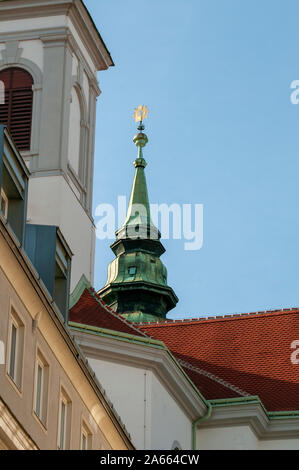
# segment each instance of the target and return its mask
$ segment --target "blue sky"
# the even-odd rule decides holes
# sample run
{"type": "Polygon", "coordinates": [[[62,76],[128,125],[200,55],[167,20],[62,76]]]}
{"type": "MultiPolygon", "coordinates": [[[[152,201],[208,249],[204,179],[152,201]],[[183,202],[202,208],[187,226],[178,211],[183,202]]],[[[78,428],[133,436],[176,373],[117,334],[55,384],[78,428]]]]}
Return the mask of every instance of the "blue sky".
{"type": "MultiPolygon", "coordinates": [[[[115,67],[98,75],[102,94],[98,103],[96,145],[94,207],[103,202],[116,205],[118,195],[129,195],[134,174],[133,161],[137,154],[132,139],[136,130],[132,115],[135,105],[146,104],[150,110],[146,133],[150,139],[144,155],[149,165],[146,170],[150,200],[154,203],[204,204],[204,245],[200,251],[184,251],[184,240],[168,240],[163,242],[167,252],[162,258],[168,270],[168,282],[181,300],[168,317],[178,318],[262,310],[280,307],[295,307],[299,305],[299,224],[298,220],[299,194],[298,184],[299,164],[299,106],[290,104],[291,82],[299,78],[299,25],[296,0],[165,0],[85,0],[115,62],[115,67]]],[[[108,264],[113,258],[109,240],[97,241],[95,287],[100,288],[105,284],[108,264]]]]}

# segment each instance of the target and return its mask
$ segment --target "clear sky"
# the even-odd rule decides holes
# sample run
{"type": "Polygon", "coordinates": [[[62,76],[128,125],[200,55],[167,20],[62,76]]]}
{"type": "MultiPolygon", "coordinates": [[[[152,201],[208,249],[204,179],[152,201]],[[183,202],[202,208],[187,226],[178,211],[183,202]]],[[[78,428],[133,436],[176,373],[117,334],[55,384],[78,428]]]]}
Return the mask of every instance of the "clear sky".
{"type": "MultiPolygon", "coordinates": [[[[204,204],[204,244],[200,251],[184,251],[184,240],[168,240],[163,242],[167,252],[162,258],[168,270],[168,282],[181,300],[169,316],[176,318],[254,311],[280,307],[295,307],[299,305],[299,105],[290,104],[291,82],[299,78],[299,35],[298,0],[85,0],[86,4],[115,62],[115,67],[98,75],[102,94],[98,102],[96,150],[94,207],[103,202],[116,205],[118,195],[129,195],[134,173],[132,162],[136,156],[136,149],[132,141],[136,128],[132,116],[135,105],[146,104],[150,110],[146,131],[150,141],[144,153],[148,164],[146,170],[150,200],[154,203],[204,204]]],[[[109,240],[97,241],[95,287],[100,289],[106,281],[108,263],[113,259],[109,240]]]]}

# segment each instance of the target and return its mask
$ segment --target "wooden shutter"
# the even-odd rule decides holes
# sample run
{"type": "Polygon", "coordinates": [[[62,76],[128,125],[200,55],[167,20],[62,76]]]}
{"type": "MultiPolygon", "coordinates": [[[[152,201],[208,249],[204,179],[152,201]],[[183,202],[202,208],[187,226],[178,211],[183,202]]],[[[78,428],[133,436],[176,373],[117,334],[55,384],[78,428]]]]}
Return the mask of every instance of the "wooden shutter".
{"type": "Polygon", "coordinates": [[[31,131],[32,121],[32,114],[33,92],[32,90],[33,80],[30,74],[22,69],[18,68],[10,68],[0,72],[0,80],[4,82],[5,88],[5,104],[0,106],[0,123],[6,125],[11,133],[15,143],[19,150],[30,150],[31,131]]]}

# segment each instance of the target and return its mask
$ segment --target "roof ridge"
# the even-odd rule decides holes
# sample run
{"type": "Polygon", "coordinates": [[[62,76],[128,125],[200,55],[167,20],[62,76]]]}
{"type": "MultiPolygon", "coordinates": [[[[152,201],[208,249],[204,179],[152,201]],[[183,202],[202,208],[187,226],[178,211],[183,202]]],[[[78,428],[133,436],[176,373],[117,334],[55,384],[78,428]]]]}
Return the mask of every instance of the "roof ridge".
{"type": "Polygon", "coordinates": [[[297,311],[299,312],[299,307],[294,307],[292,308],[276,309],[261,311],[245,313],[234,313],[222,315],[218,315],[203,317],[194,318],[176,319],[168,319],[164,321],[154,322],[139,323],[137,324],[143,327],[150,326],[162,326],[170,324],[176,324],[200,322],[214,321],[217,320],[243,318],[253,317],[259,315],[271,314],[294,313],[297,311]]]}
{"type": "Polygon", "coordinates": [[[88,289],[90,293],[95,299],[98,303],[100,303],[103,308],[105,308],[108,313],[113,315],[114,317],[118,319],[138,333],[143,335],[145,337],[151,338],[151,337],[138,328],[131,322],[125,319],[115,312],[103,301],[95,290],[91,285],[88,289]]]}
{"type": "Polygon", "coordinates": [[[192,365],[189,363],[178,358],[177,359],[178,361],[182,367],[186,368],[206,377],[214,381],[235,392],[244,397],[251,396],[249,393],[244,391],[238,387],[217,376],[216,375],[205,370],[192,365]]]}

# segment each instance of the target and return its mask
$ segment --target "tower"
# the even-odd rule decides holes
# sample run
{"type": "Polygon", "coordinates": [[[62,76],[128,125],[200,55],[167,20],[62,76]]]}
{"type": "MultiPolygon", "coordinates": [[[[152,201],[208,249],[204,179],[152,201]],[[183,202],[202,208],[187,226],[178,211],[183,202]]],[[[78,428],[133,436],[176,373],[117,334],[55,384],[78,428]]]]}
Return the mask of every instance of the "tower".
{"type": "Polygon", "coordinates": [[[73,253],[71,288],[75,287],[83,272],[89,281],[93,283],[95,230],[92,214],[92,202],[96,101],[100,93],[97,78],[97,71],[107,70],[114,63],[82,0],[9,0],[0,3],[0,80],[5,85],[5,103],[0,106],[0,123],[6,124],[31,173],[29,185],[28,214],[28,223],[59,226],[73,253]]]}
{"type": "Polygon", "coordinates": [[[147,108],[140,106],[135,113],[135,120],[140,122],[138,129],[138,133],[133,140],[138,149],[138,156],[134,163],[135,169],[135,174],[125,222],[116,233],[116,241],[110,246],[116,257],[110,264],[108,268],[108,277],[106,285],[99,292],[100,297],[115,311],[131,321],[136,322],[164,321],[168,311],[176,306],[178,299],[172,288],[167,285],[167,271],[159,257],[166,251],[160,241],[161,235],[152,222],[145,173],[146,162],[143,156],[143,149],[149,140],[144,132],[143,120],[147,115],[147,108]]]}

